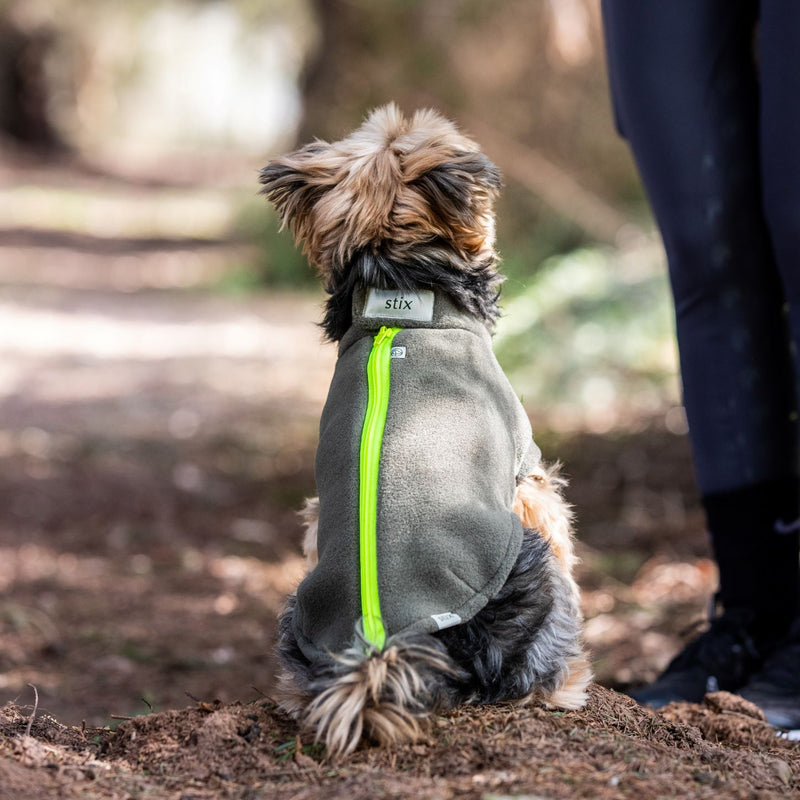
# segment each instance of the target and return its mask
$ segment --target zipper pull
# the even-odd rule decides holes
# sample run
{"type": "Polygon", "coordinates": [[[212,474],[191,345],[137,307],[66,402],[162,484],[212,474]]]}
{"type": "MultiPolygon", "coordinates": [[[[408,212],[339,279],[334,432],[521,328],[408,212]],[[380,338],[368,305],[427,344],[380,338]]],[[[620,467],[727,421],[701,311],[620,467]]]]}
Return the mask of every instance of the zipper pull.
{"type": "Polygon", "coordinates": [[[374,339],[373,344],[374,347],[380,346],[387,337],[393,336],[395,331],[399,329],[391,328],[386,326],[382,326],[379,330],[374,339]]]}

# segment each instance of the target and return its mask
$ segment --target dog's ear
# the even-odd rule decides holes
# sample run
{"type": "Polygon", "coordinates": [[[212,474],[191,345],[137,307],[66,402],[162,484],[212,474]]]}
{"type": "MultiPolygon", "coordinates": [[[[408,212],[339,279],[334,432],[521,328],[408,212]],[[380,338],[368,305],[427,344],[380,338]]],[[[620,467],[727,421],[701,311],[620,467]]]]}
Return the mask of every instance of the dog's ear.
{"type": "Polygon", "coordinates": [[[275,205],[283,226],[289,225],[298,240],[307,240],[313,224],[313,212],[316,205],[329,189],[337,184],[339,161],[333,157],[331,145],[322,141],[315,141],[292,154],[272,160],[260,173],[261,192],[275,205]]]}
{"type": "Polygon", "coordinates": [[[462,152],[450,159],[427,170],[413,182],[428,204],[432,214],[443,228],[452,232],[457,246],[469,252],[475,252],[482,247],[487,236],[487,218],[492,215],[492,205],[499,192],[501,181],[499,169],[481,152],[462,152]]]}

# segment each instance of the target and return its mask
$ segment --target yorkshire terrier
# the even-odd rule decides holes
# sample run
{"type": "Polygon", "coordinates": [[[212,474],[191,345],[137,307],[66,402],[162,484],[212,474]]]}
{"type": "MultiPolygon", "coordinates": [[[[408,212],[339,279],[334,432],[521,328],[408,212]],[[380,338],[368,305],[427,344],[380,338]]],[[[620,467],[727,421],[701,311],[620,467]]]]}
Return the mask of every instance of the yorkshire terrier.
{"type": "Polygon", "coordinates": [[[338,360],[321,420],[315,468],[318,496],[304,508],[308,573],[281,616],[279,638],[281,705],[315,733],[333,759],[351,753],[362,738],[385,744],[415,740],[423,733],[425,717],[463,702],[536,701],[567,710],[583,707],[591,671],[582,646],[578,589],[572,575],[571,511],[560,492],[564,482],[541,462],[527,416],[491,350],[491,330],[500,312],[493,204],[500,187],[500,173],[478,146],[438,113],[424,109],[407,120],[393,104],[374,111],[360,128],[339,143],[316,141],[267,165],[260,174],[263,190],[323,278],[328,295],[322,327],[327,338],[338,344],[338,360]]]}

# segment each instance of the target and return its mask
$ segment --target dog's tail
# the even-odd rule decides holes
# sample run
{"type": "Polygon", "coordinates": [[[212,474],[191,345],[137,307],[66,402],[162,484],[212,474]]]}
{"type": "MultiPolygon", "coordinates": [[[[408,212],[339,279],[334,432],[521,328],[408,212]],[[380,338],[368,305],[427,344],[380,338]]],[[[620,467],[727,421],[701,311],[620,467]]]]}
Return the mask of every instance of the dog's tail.
{"type": "Polygon", "coordinates": [[[424,732],[423,719],[435,709],[452,706],[454,686],[465,677],[434,637],[422,635],[388,642],[385,649],[365,652],[357,646],[333,657],[322,673],[314,676],[305,687],[307,700],[304,709],[295,705],[305,726],[314,731],[315,741],[325,743],[328,757],[334,759],[345,756],[353,751],[363,737],[382,745],[391,745],[418,740],[424,732]]]}

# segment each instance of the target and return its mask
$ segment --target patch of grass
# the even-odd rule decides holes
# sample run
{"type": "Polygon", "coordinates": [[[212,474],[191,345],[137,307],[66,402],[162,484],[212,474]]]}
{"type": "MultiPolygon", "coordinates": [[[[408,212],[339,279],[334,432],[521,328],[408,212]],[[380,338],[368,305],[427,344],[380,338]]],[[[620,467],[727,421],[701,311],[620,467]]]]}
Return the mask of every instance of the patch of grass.
{"type": "Polygon", "coordinates": [[[310,757],[317,761],[321,761],[325,753],[325,746],[321,744],[301,745],[298,752],[298,748],[299,740],[295,738],[274,747],[273,751],[276,756],[277,763],[285,763],[293,759],[297,752],[310,757]]]}
{"type": "Polygon", "coordinates": [[[499,359],[529,409],[570,409],[570,415],[609,419],[609,426],[619,422],[620,414],[649,416],[675,398],[677,386],[673,320],[667,279],[659,247],[651,240],[643,240],[641,247],[624,253],[608,248],[586,248],[548,258],[524,285],[511,283],[504,297],[503,312],[494,341],[499,359]]]}

